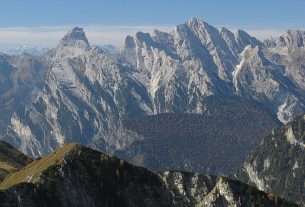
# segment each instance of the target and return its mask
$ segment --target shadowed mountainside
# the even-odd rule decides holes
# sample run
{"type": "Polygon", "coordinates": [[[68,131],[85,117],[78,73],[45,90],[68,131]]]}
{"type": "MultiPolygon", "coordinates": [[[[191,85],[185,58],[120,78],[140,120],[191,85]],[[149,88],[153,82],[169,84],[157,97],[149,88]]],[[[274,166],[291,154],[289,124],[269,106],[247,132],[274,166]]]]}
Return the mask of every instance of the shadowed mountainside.
{"type": "Polygon", "coordinates": [[[174,171],[157,174],[149,171],[144,168],[131,165],[123,160],[108,156],[102,153],[80,145],[74,144],[69,144],[47,156],[34,161],[19,171],[12,174],[0,185],[0,203],[5,206],[108,206],[201,206],[230,207],[236,206],[251,207],[254,205],[292,207],[297,206],[271,194],[267,194],[245,184],[222,177],[205,176],[200,174],[174,171]]]}

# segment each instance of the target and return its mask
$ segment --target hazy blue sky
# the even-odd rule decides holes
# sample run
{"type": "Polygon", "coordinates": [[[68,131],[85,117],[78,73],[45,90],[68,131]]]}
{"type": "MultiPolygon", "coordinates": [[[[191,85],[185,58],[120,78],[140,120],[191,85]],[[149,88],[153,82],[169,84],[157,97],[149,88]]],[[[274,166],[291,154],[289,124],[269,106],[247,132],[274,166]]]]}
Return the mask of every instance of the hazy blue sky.
{"type": "Polygon", "coordinates": [[[172,0],[82,0],[0,0],[0,47],[5,44],[10,45],[26,44],[33,45],[49,45],[53,46],[60,37],[64,34],[66,30],[73,26],[80,26],[84,27],[88,34],[90,40],[99,44],[103,43],[120,44],[124,35],[140,30],[149,31],[155,27],[165,30],[169,30],[175,25],[186,21],[192,17],[200,18],[217,27],[224,26],[230,28],[240,28],[246,30],[260,38],[267,37],[271,35],[278,35],[288,28],[305,29],[305,0],[253,0],[251,1],[243,0],[172,0]]]}

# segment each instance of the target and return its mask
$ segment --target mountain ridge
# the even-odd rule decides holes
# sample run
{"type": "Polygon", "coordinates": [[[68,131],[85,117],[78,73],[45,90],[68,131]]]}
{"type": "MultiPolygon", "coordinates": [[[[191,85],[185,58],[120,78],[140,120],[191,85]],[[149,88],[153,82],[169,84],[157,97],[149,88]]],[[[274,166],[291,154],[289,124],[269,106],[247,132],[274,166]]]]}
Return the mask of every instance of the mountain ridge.
{"type": "Polygon", "coordinates": [[[99,152],[78,144],[69,144],[45,157],[34,161],[21,170],[10,175],[5,181],[0,184],[1,189],[0,194],[0,201],[7,206],[13,206],[17,204],[23,206],[80,206],[98,206],[102,205],[113,206],[156,206],[208,206],[213,205],[218,207],[225,206],[250,206],[254,205],[275,206],[297,206],[278,197],[257,190],[240,182],[231,180],[223,177],[219,178],[212,176],[204,176],[197,173],[181,172],[176,171],[160,173],[156,174],[149,171],[144,168],[133,166],[123,160],[108,156],[103,153],[99,152]]]}

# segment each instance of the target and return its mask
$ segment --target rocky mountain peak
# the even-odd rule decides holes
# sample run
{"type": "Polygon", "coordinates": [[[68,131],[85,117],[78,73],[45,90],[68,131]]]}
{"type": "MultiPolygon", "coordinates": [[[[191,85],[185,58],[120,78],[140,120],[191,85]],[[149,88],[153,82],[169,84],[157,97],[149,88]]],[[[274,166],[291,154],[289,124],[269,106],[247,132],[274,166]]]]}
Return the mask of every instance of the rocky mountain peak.
{"type": "Polygon", "coordinates": [[[291,47],[297,48],[304,47],[305,43],[305,33],[304,31],[296,30],[290,30],[292,29],[288,30],[286,34],[285,35],[285,41],[286,45],[287,45],[291,47]]]}
{"type": "Polygon", "coordinates": [[[206,26],[210,26],[203,20],[195,18],[192,18],[186,22],[183,23],[178,25],[174,28],[173,34],[182,33],[190,33],[192,31],[200,30],[204,30],[206,26]]]}
{"type": "Polygon", "coordinates": [[[237,42],[243,47],[247,46],[248,45],[255,46],[253,47],[258,46],[263,46],[263,43],[262,43],[257,39],[254,37],[250,35],[246,32],[242,30],[237,30],[235,33],[235,37],[237,42]]]}
{"type": "Polygon", "coordinates": [[[203,20],[201,19],[191,18],[193,19],[191,19],[186,23],[194,32],[202,30],[206,32],[204,33],[210,34],[208,35],[213,35],[213,33],[217,33],[217,34],[219,33],[218,29],[209,24],[203,20]]]}
{"type": "Polygon", "coordinates": [[[202,27],[209,29],[207,28],[212,28],[210,27],[217,29],[215,30],[219,30],[209,24],[203,19],[193,18],[190,19],[185,23],[191,27],[196,28],[201,28],[199,27],[203,28],[202,27]]]}
{"type": "Polygon", "coordinates": [[[72,46],[81,47],[90,48],[90,45],[83,29],[83,28],[78,27],[74,27],[73,29],[66,33],[66,34],[60,42],[61,45],[66,46],[72,46]]]}
{"type": "Polygon", "coordinates": [[[231,50],[235,55],[238,55],[241,51],[242,53],[243,48],[241,48],[236,40],[233,32],[232,32],[228,29],[224,27],[222,27],[219,32],[222,37],[225,41],[231,50]]]}
{"type": "Polygon", "coordinates": [[[263,57],[263,53],[262,55],[260,48],[258,46],[252,47],[251,45],[247,45],[249,46],[246,46],[241,54],[242,57],[244,57],[244,59],[249,59],[253,57],[258,57],[262,58],[263,57]]]}
{"type": "Polygon", "coordinates": [[[204,20],[199,19],[195,18],[192,18],[188,20],[187,24],[192,25],[196,25],[205,23],[204,20]]]}
{"type": "Polygon", "coordinates": [[[125,39],[123,44],[120,50],[121,51],[127,49],[129,49],[137,47],[142,47],[144,43],[145,44],[148,45],[152,44],[152,38],[150,34],[148,33],[141,32],[137,32],[134,36],[130,36],[128,35],[125,39]]]}
{"type": "Polygon", "coordinates": [[[135,43],[133,37],[128,35],[125,39],[123,45],[123,47],[130,48],[134,48],[135,47],[135,43]]]}
{"type": "Polygon", "coordinates": [[[152,44],[152,39],[150,34],[148,33],[141,32],[137,32],[134,37],[136,43],[139,44],[144,43],[148,44],[152,44]]]}
{"type": "Polygon", "coordinates": [[[169,33],[158,30],[155,29],[152,33],[151,36],[155,41],[158,41],[167,40],[171,38],[170,36],[172,35],[169,33]]]}
{"type": "Polygon", "coordinates": [[[284,49],[288,49],[288,51],[300,48],[304,48],[305,42],[305,33],[304,31],[296,30],[289,29],[285,34],[277,38],[272,38],[265,40],[265,45],[270,48],[276,48],[280,50],[284,48],[284,49]]]}

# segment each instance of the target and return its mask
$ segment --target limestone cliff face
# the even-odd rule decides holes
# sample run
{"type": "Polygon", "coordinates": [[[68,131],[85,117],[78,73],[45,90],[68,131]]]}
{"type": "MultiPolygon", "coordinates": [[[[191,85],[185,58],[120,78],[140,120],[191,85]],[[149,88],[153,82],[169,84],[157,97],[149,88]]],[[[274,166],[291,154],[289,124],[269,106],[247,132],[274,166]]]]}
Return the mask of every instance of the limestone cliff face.
{"type": "Polygon", "coordinates": [[[193,113],[202,113],[203,104],[201,97],[221,94],[232,95],[232,94],[256,100],[268,106],[278,117],[284,123],[291,120],[304,111],[304,67],[303,55],[304,51],[303,37],[305,32],[290,30],[278,40],[268,40],[264,44],[240,29],[234,33],[225,28],[219,30],[204,21],[196,19],[192,19],[184,24],[179,25],[170,33],[156,31],[151,34],[143,33],[138,33],[133,37],[127,37],[119,52],[126,60],[141,71],[141,82],[146,85],[153,100],[154,113],[178,111],[184,110],[193,113]],[[160,107],[160,103],[164,103],[166,108],[160,107]]]}
{"type": "Polygon", "coordinates": [[[117,60],[113,55],[103,53],[99,48],[91,48],[82,29],[78,28],[73,28],[61,41],[59,45],[46,56],[49,72],[43,87],[34,102],[25,106],[24,111],[13,113],[6,138],[7,141],[13,144],[24,152],[34,157],[50,152],[68,142],[76,142],[92,146],[109,151],[113,148],[121,148],[133,141],[137,137],[119,128],[121,118],[150,113],[150,102],[145,87],[139,83],[136,79],[131,76],[131,69],[128,65],[117,60]]]}

